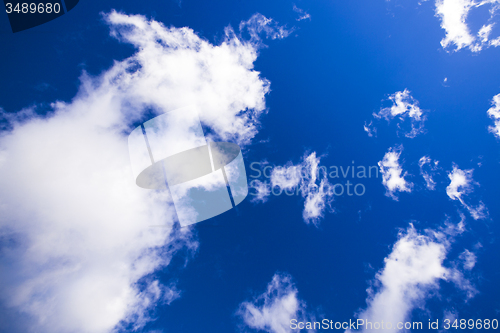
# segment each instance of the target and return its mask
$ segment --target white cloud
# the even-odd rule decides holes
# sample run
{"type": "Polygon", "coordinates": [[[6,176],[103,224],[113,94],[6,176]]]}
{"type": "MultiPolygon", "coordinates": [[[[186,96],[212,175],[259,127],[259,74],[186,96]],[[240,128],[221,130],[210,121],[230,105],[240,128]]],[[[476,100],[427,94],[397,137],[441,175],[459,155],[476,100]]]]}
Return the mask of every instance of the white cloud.
{"type": "Polygon", "coordinates": [[[452,282],[453,282],[455,286],[464,292],[467,300],[472,298],[479,293],[475,287],[470,280],[465,277],[463,272],[456,267],[448,270],[447,279],[452,282]]]}
{"type": "MultiPolygon", "coordinates": [[[[472,285],[456,267],[448,268],[443,265],[454,234],[460,232],[461,226],[442,228],[438,231],[426,230],[425,234],[419,234],[411,223],[405,232],[401,231],[397,241],[394,245],[389,256],[384,259],[385,265],[376,275],[372,287],[368,288],[367,308],[356,314],[356,317],[372,323],[384,321],[386,325],[389,321],[392,325],[391,331],[397,332],[402,330],[396,329],[396,323],[410,320],[411,312],[417,307],[423,307],[426,298],[434,291],[438,290],[440,280],[454,282],[457,287],[466,291],[468,298],[474,295],[472,285]]],[[[369,326],[363,326],[362,332],[371,331],[369,326]]]]}
{"type": "Polygon", "coordinates": [[[252,180],[249,186],[254,190],[256,190],[254,198],[250,201],[258,203],[266,203],[271,193],[270,185],[257,179],[253,179],[255,180],[252,180]]]}
{"type": "Polygon", "coordinates": [[[370,123],[368,123],[365,121],[364,127],[364,131],[367,132],[368,136],[371,137],[376,136],[377,132],[377,128],[374,126],[373,125],[373,121],[370,121],[370,123]]]}
{"type": "Polygon", "coordinates": [[[455,164],[452,171],[448,175],[451,182],[446,189],[446,192],[449,197],[454,200],[459,200],[463,202],[462,195],[472,192],[472,186],[473,182],[472,175],[473,170],[463,170],[459,169],[455,164]]]}
{"type": "Polygon", "coordinates": [[[453,165],[453,170],[447,174],[450,180],[450,184],[446,187],[446,192],[449,197],[454,200],[458,200],[469,212],[475,220],[487,218],[488,212],[484,204],[480,201],[477,205],[473,205],[467,202],[466,199],[467,195],[473,192],[474,186],[478,185],[472,178],[473,169],[467,170],[463,170],[459,169],[457,165],[453,165]]]}
{"type": "Polygon", "coordinates": [[[251,329],[273,333],[284,333],[296,331],[290,328],[290,322],[293,318],[299,321],[306,321],[308,316],[305,311],[307,304],[297,297],[298,291],[292,282],[291,276],[277,273],[273,277],[272,281],[268,284],[267,289],[264,293],[254,298],[253,301],[246,301],[240,304],[237,315],[241,317],[246,325],[251,329]]]}
{"type": "Polygon", "coordinates": [[[304,10],[297,7],[295,6],[297,5],[293,4],[293,10],[297,13],[299,14],[299,18],[298,18],[295,20],[299,21],[307,19],[311,20],[311,15],[304,11],[304,10]]]}
{"type": "Polygon", "coordinates": [[[327,207],[331,208],[330,204],[333,200],[334,191],[328,180],[328,175],[321,170],[318,169],[320,158],[316,156],[316,152],[304,156],[301,163],[294,165],[290,162],[284,166],[278,166],[273,168],[271,174],[269,183],[253,180],[251,184],[252,189],[256,191],[255,197],[252,201],[259,202],[263,202],[267,201],[267,196],[271,195],[274,187],[282,189],[279,191],[287,191],[294,190],[300,193],[305,200],[303,214],[303,218],[306,223],[312,223],[317,224],[324,215],[324,212],[327,207]]]}
{"type": "Polygon", "coordinates": [[[466,249],[465,251],[460,254],[459,258],[463,261],[463,265],[464,269],[469,270],[471,270],[475,265],[477,258],[475,254],[466,249]]]}
{"type": "Polygon", "coordinates": [[[260,44],[260,35],[265,32],[266,38],[277,39],[281,39],[287,37],[293,32],[294,28],[287,29],[286,26],[280,26],[277,22],[270,18],[268,18],[261,14],[259,13],[253,15],[250,19],[246,21],[242,21],[239,26],[239,30],[242,31],[247,30],[251,37],[251,42],[255,44],[260,44]]]}
{"type": "MultiPolygon", "coordinates": [[[[368,289],[367,308],[356,316],[371,322],[391,322],[394,328],[398,322],[404,322],[409,316],[412,310],[424,300],[429,290],[438,288],[438,281],[446,276],[447,270],[442,264],[446,254],[447,245],[428,236],[419,234],[411,224],[405,233],[400,232],[398,241],[394,244],[391,254],[384,261],[386,266],[377,273],[374,283],[379,289],[375,294],[372,288],[368,289]]],[[[370,331],[365,326],[363,331],[370,331]]]]}
{"type": "Polygon", "coordinates": [[[492,29],[495,23],[491,23],[500,2],[497,0],[486,0],[477,2],[472,0],[436,0],[436,14],[441,20],[441,28],[445,30],[445,37],[441,41],[442,48],[451,48],[452,44],[456,48],[452,51],[457,51],[467,46],[473,52],[480,52],[484,47],[495,46],[499,46],[498,38],[490,40],[489,37],[492,29]],[[470,11],[485,5],[490,5],[490,17],[487,23],[482,26],[476,34],[471,32],[467,22],[470,11]]]}
{"type": "Polygon", "coordinates": [[[257,13],[248,20],[240,24],[241,31],[248,31],[251,37],[249,41],[244,40],[229,27],[225,29],[225,38],[220,45],[212,45],[207,41],[199,37],[190,28],[166,28],[153,20],[151,24],[146,24],[143,17],[122,15],[112,12],[107,18],[112,27],[112,35],[122,40],[133,44],[141,50],[138,54],[122,64],[132,70],[136,64],[142,67],[140,71],[125,75],[122,81],[121,92],[128,94],[128,100],[133,101],[133,105],[145,105],[162,110],[171,110],[187,105],[197,106],[200,111],[200,120],[206,125],[210,126],[222,140],[235,141],[241,145],[248,143],[257,132],[258,118],[265,110],[265,96],[269,91],[269,82],[259,76],[259,72],[253,70],[253,64],[257,57],[259,49],[262,45],[258,33],[264,33],[271,39],[286,37],[289,33],[284,27],[278,26],[276,22],[257,13]]]}
{"type": "MultiPolygon", "coordinates": [[[[134,45],[138,51],[128,59],[118,61],[98,77],[92,78],[83,73],[78,95],[70,103],[56,102],[47,116],[38,116],[28,109],[15,116],[2,113],[10,125],[0,133],[0,237],[5,240],[0,257],[0,304],[12,314],[11,323],[19,323],[18,331],[56,332],[108,332],[119,326],[141,327],[152,318],[149,313],[157,303],[169,303],[180,295],[175,286],[163,286],[150,274],[168,264],[173,254],[182,247],[194,250],[197,246],[188,229],[173,230],[175,212],[166,193],[141,189],[134,184],[127,147],[127,135],[148,109],[158,114],[189,104],[198,106],[200,118],[219,138],[245,144],[256,134],[259,116],[265,109],[265,95],[269,90],[269,83],[252,69],[261,43],[255,39],[245,42],[229,28],[221,45],[212,45],[188,28],[169,28],[138,15],[126,15],[113,12],[105,16],[114,37],[134,45]],[[165,228],[149,228],[161,224],[165,228]]],[[[243,26],[258,30],[258,24],[265,24],[262,30],[269,34],[277,27],[259,17],[243,26]]],[[[284,36],[282,30],[271,38],[284,36]]]]}
{"type": "Polygon", "coordinates": [[[446,37],[441,41],[441,45],[445,48],[451,43],[456,44],[457,50],[465,46],[469,46],[474,41],[474,37],[470,33],[465,21],[470,10],[475,3],[474,1],[468,0],[436,0],[436,15],[440,16],[442,21],[441,26],[446,32],[446,37]]]}
{"type": "Polygon", "coordinates": [[[391,148],[384,156],[383,160],[378,163],[380,170],[382,174],[382,182],[386,189],[386,195],[389,196],[395,200],[397,200],[396,192],[411,192],[413,184],[408,182],[403,178],[407,175],[406,171],[404,174],[399,162],[399,158],[402,150],[402,146],[399,147],[391,148]]]}
{"type": "MultiPolygon", "coordinates": [[[[274,186],[278,186],[283,189],[292,189],[296,187],[300,183],[302,179],[302,175],[303,165],[301,164],[297,165],[293,165],[290,163],[283,167],[278,166],[274,168],[271,174],[271,182],[274,186]]],[[[315,157],[315,153],[312,154],[305,159],[304,164],[307,168],[307,161],[315,157]]],[[[314,174],[313,177],[317,177],[314,174]]]]}
{"type": "MultiPolygon", "coordinates": [[[[397,126],[399,130],[403,131],[404,135],[409,138],[413,138],[422,133],[424,133],[424,123],[426,119],[425,112],[418,105],[418,101],[412,97],[409,90],[405,89],[404,91],[399,91],[389,96],[388,100],[392,102],[392,106],[383,108],[382,107],[378,113],[373,113],[373,118],[378,119],[385,118],[388,123],[395,118],[397,119],[397,126]],[[409,128],[405,124],[406,119],[410,119],[409,128]]],[[[373,124],[373,120],[368,124],[365,123],[364,129],[370,137],[376,134],[376,128],[373,124]]]]}
{"type": "Polygon", "coordinates": [[[500,138],[500,94],[498,94],[493,97],[492,102],[492,106],[487,112],[488,116],[494,121],[494,126],[489,126],[489,131],[494,134],[497,138],[500,138]]]}
{"type": "Polygon", "coordinates": [[[437,160],[433,161],[432,160],[429,156],[423,156],[419,161],[420,173],[423,177],[426,182],[426,187],[430,190],[434,190],[436,185],[436,183],[432,177],[438,168],[438,164],[439,162],[437,160]]]}

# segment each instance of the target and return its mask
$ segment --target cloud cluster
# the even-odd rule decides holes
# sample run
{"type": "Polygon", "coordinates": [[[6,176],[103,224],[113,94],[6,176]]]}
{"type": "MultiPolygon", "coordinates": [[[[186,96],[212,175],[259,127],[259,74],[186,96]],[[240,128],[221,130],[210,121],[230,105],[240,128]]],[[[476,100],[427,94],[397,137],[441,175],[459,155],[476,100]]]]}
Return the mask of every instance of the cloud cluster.
{"type": "MultiPolygon", "coordinates": [[[[136,47],[137,52],[127,59],[115,62],[112,67],[93,78],[83,73],[78,94],[71,102],[55,102],[47,116],[36,115],[36,109],[27,109],[15,115],[2,112],[4,126],[0,135],[0,234],[3,246],[0,250],[0,306],[12,316],[2,323],[17,323],[8,331],[67,332],[107,332],[122,327],[139,328],[151,319],[151,311],[156,304],[169,303],[180,295],[175,286],[164,286],[151,274],[169,264],[171,257],[181,248],[194,250],[197,246],[189,230],[174,228],[175,214],[167,192],[146,190],[136,186],[132,174],[127,146],[127,137],[131,129],[144,120],[146,113],[160,114],[185,105],[198,107],[200,119],[211,131],[212,136],[242,144],[248,144],[257,131],[259,115],[265,111],[265,96],[269,89],[269,82],[252,69],[261,43],[255,38],[245,41],[229,27],[220,45],[212,45],[188,28],[168,28],[157,22],[138,15],[125,15],[113,11],[104,17],[111,28],[111,35],[136,47]],[[159,224],[164,228],[149,228],[159,224]]],[[[258,32],[262,31],[279,39],[286,33],[260,15],[245,23],[242,28],[258,32]]]]}
{"type": "Polygon", "coordinates": [[[492,106],[487,112],[488,116],[494,121],[494,126],[489,126],[489,131],[494,134],[497,138],[500,138],[500,94],[498,94],[493,97],[492,102],[492,106]]]}
{"type": "MultiPolygon", "coordinates": [[[[404,135],[409,138],[413,138],[422,133],[424,133],[424,124],[426,119],[425,112],[418,105],[418,101],[412,97],[409,90],[405,89],[404,91],[398,91],[389,96],[388,100],[392,102],[392,106],[383,108],[382,107],[378,113],[373,113],[373,117],[377,120],[384,118],[389,124],[396,117],[398,130],[403,131],[404,135]],[[409,126],[405,126],[405,121],[409,118],[409,126]]],[[[365,123],[364,129],[370,137],[376,135],[377,129],[372,121],[367,124],[365,123]]]]}
{"type": "Polygon", "coordinates": [[[399,158],[402,150],[402,146],[390,148],[388,152],[384,155],[383,161],[378,162],[382,176],[382,182],[386,190],[386,195],[390,197],[395,200],[399,200],[396,194],[398,192],[411,192],[413,184],[405,180],[406,172],[404,174],[399,162],[399,158]]]}
{"type": "Polygon", "coordinates": [[[312,223],[317,224],[324,215],[325,208],[330,207],[334,194],[332,186],[328,179],[328,175],[318,169],[320,158],[316,156],[316,152],[304,156],[301,163],[294,165],[290,162],[284,166],[280,166],[273,168],[270,179],[270,185],[258,180],[252,181],[251,185],[257,194],[252,201],[257,202],[263,202],[267,201],[273,187],[278,186],[282,191],[297,189],[305,200],[303,214],[303,218],[306,223],[312,223]]]}
{"type": "Polygon", "coordinates": [[[264,331],[272,333],[286,333],[294,331],[290,327],[290,322],[293,318],[299,321],[305,321],[308,316],[306,312],[306,303],[299,299],[297,295],[298,291],[293,283],[290,275],[277,273],[273,276],[272,280],[268,285],[266,291],[252,300],[241,303],[239,308],[236,313],[243,321],[245,325],[252,329],[260,331],[264,331]]]}
{"type": "Polygon", "coordinates": [[[490,38],[490,34],[492,29],[496,23],[493,20],[500,5],[500,1],[496,0],[485,0],[481,1],[467,0],[436,0],[436,6],[435,13],[441,20],[441,28],[445,30],[445,37],[440,41],[443,48],[450,48],[454,45],[453,51],[457,51],[467,46],[473,52],[479,52],[485,47],[495,46],[500,46],[500,37],[490,38]],[[490,5],[490,17],[486,23],[475,33],[471,32],[467,22],[467,19],[471,10],[486,5],[490,5]]]}
{"type": "Polygon", "coordinates": [[[473,169],[467,170],[463,170],[459,169],[457,165],[453,165],[453,170],[447,174],[450,180],[450,184],[447,186],[446,191],[447,195],[453,200],[457,200],[468,210],[471,215],[475,220],[487,218],[488,212],[484,204],[480,201],[478,205],[473,205],[469,203],[466,199],[467,195],[473,191],[474,187],[478,185],[472,178],[473,169]]]}

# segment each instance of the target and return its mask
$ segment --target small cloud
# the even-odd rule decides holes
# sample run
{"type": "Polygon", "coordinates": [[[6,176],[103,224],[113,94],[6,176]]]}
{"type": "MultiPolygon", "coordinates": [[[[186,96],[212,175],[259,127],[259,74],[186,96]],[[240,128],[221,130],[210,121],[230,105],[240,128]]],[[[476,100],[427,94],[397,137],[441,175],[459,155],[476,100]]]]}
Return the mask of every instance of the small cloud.
{"type": "Polygon", "coordinates": [[[255,191],[254,198],[250,201],[257,203],[264,203],[268,201],[268,198],[271,192],[269,184],[268,184],[257,179],[250,181],[250,185],[249,187],[255,191]]]}
{"type": "Polygon", "coordinates": [[[318,168],[321,157],[316,157],[316,152],[312,153],[304,156],[301,163],[295,165],[290,162],[283,166],[275,166],[272,171],[270,177],[270,182],[266,183],[259,180],[252,181],[250,185],[256,191],[255,198],[251,201],[258,202],[266,202],[268,196],[272,194],[273,187],[279,187],[281,191],[295,190],[301,195],[304,200],[303,218],[306,223],[312,223],[316,225],[324,215],[325,208],[330,207],[333,200],[334,193],[333,188],[329,182],[327,174],[318,168]]]}
{"type": "Polygon", "coordinates": [[[500,138],[500,94],[498,94],[493,97],[492,102],[491,101],[492,106],[487,112],[488,116],[494,121],[494,125],[489,127],[489,131],[494,134],[497,138],[500,138]]]}
{"type": "Polygon", "coordinates": [[[252,300],[241,303],[236,313],[237,316],[241,317],[245,325],[251,329],[273,333],[284,333],[293,332],[290,326],[290,322],[293,318],[299,321],[306,321],[310,317],[306,312],[306,303],[298,298],[298,291],[292,281],[292,277],[287,274],[276,273],[267,287],[266,291],[252,300]]]}
{"type": "Polygon", "coordinates": [[[463,268],[467,270],[471,270],[475,265],[477,258],[475,254],[466,249],[465,251],[460,254],[459,258],[462,260],[463,264],[463,268]]]}
{"type": "Polygon", "coordinates": [[[463,170],[459,169],[455,164],[452,171],[448,175],[451,182],[446,189],[446,193],[451,199],[456,200],[463,201],[462,196],[472,191],[472,183],[473,185],[472,174],[473,170],[463,170]]]}
{"type": "Polygon", "coordinates": [[[367,124],[365,120],[364,130],[368,135],[370,137],[376,137],[377,133],[377,128],[373,126],[373,121],[369,121],[371,122],[367,124]]]}
{"type": "Polygon", "coordinates": [[[426,182],[426,187],[430,190],[434,190],[436,185],[436,183],[432,177],[437,170],[438,168],[438,163],[440,162],[436,161],[438,160],[432,161],[430,157],[426,156],[423,156],[419,161],[420,173],[423,177],[426,182]]]}
{"type": "Polygon", "coordinates": [[[459,169],[457,165],[453,165],[453,170],[447,174],[450,180],[450,184],[447,186],[446,191],[447,195],[453,200],[457,200],[468,210],[471,215],[475,220],[487,218],[488,212],[484,204],[480,201],[478,204],[474,206],[466,202],[465,198],[473,191],[474,187],[478,185],[478,183],[474,182],[472,178],[473,169],[467,170],[463,170],[459,169]]]}
{"type": "Polygon", "coordinates": [[[299,18],[295,19],[298,21],[299,21],[303,20],[308,19],[310,20],[311,18],[310,14],[309,14],[303,10],[295,6],[297,5],[293,4],[293,10],[299,14],[299,18]]]}
{"type": "Polygon", "coordinates": [[[242,33],[245,29],[249,34],[253,43],[260,43],[260,34],[263,33],[265,34],[266,38],[275,39],[282,39],[288,37],[294,30],[294,28],[287,29],[286,25],[281,27],[275,20],[266,17],[259,13],[255,13],[248,21],[242,21],[239,25],[239,29],[242,33]]]}
{"type": "MultiPolygon", "coordinates": [[[[376,119],[380,119],[384,118],[389,123],[394,119],[396,119],[398,129],[402,131],[406,137],[413,138],[420,134],[425,132],[424,127],[424,123],[426,119],[425,112],[418,105],[418,101],[412,97],[409,90],[405,89],[404,91],[399,91],[389,96],[388,100],[392,102],[392,106],[383,108],[382,107],[378,113],[373,113],[373,117],[376,119]],[[409,127],[404,123],[408,118],[410,120],[409,127]]],[[[371,137],[377,130],[372,121],[367,125],[365,121],[364,129],[371,137]]]]}
{"type": "Polygon", "coordinates": [[[389,150],[384,156],[383,160],[378,163],[380,170],[382,174],[382,182],[386,189],[386,195],[396,200],[397,200],[396,192],[411,192],[413,184],[406,181],[404,178],[408,173],[403,173],[402,169],[399,163],[399,158],[402,150],[402,146],[398,146],[400,147],[390,148],[389,150]]]}

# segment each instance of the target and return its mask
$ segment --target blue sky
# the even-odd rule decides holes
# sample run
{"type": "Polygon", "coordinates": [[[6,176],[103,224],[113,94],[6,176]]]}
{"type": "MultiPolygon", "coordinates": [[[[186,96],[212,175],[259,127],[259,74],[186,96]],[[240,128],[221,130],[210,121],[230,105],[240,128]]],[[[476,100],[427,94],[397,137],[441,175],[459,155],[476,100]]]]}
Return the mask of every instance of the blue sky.
{"type": "Polygon", "coordinates": [[[369,320],[376,322],[423,322],[425,332],[429,321],[464,319],[499,320],[500,279],[499,212],[500,76],[497,1],[440,0],[416,1],[172,1],[81,1],[71,12],[43,25],[13,35],[4,14],[0,20],[0,37],[3,47],[0,65],[0,332],[299,332],[289,322],[369,320]],[[189,227],[179,228],[171,198],[161,191],[146,191],[135,186],[128,155],[127,136],[140,123],[187,104],[197,104],[204,129],[214,140],[236,142],[242,148],[251,194],[234,209],[189,227]],[[353,165],[378,168],[378,178],[316,176],[316,166],[344,169],[353,165]],[[346,181],[364,186],[364,195],[335,195],[346,181]],[[302,195],[274,195],[266,190],[266,184],[295,191],[299,188],[302,195]],[[272,177],[259,176],[252,166],[268,167],[272,177]]]}

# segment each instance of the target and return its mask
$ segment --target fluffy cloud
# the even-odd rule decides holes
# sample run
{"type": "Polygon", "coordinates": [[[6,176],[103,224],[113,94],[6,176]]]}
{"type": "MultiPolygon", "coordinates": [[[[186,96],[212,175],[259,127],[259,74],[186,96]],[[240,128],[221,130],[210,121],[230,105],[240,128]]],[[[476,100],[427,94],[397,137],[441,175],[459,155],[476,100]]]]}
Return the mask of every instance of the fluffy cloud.
{"type": "MultiPolygon", "coordinates": [[[[473,286],[456,267],[445,268],[444,262],[454,234],[462,232],[463,228],[460,224],[456,226],[449,225],[437,231],[428,229],[424,234],[418,233],[412,224],[406,230],[399,233],[398,241],[394,245],[392,251],[388,257],[384,259],[385,265],[376,275],[371,287],[368,289],[367,308],[359,312],[356,316],[369,322],[390,322],[394,328],[390,330],[397,332],[401,330],[395,329],[398,322],[408,321],[413,309],[422,306],[432,290],[439,290],[439,280],[454,282],[457,287],[466,291],[468,297],[473,296],[473,286]]],[[[369,325],[363,327],[362,331],[371,331],[369,325]]]]}
{"type": "Polygon", "coordinates": [[[260,181],[256,179],[251,182],[251,187],[255,191],[253,202],[265,202],[272,193],[272,188],[279,187],[282,191],[297,190],[305,200],[303,214],[303,218],[306,223],[312,223],[317,224],[324,215],[325,208],[329,207],[333,199],[334,192],[332,186],[328,180],[328,175],[324,172],[320,172],[319,167],[320,157],[316,157],[316,152],[304,156],[301,163],[294,165],[290,162],[284,166],[280,166],[274,167],[271,173],[269,183],[260,181]]]}
{"type": "Polygon", "coordinates": [[[472,193],[475,186],[479,185],[475,182],[474,183],[472,176],[473,170],[463,170],[459,169],[457,165],[453,165],[453,170],[447,174],[450,180],[450,184],[447,186],[446,191],[447,195],[453,200],[458,200],[469,212],[473,218],[477,220],[486,218],[488,216],[488,212],[485,206],[482,202],[479,202],[478,205],[474,205],[470,204],[468,200],[466,200],[468,194],[472,193]]]}
{"type": "Polygon", "coordinates": [[[259,77],[259,72],[252,70],[261,42],[257,35],[263,31],[271,38],[279,38],[287,36],[287,30],[275,24],[277,23],[258,14],[240,25],[241,29],[249,32],[252,40],[248,41],[243,40],[229,27],[225,29],[225,38],[220,45],[213,45],[199,37],[190,28],[166,28],[156,21],[146,22],[143,17],[122,15],[114,12],[106,17],[112,28],[112,35],[121,40],[135,45],[140,51],[134,56],[121,63],[121,77],[120,92],[127,95],[133,106],[148,106],[160,113],[187,105],[193,105],[203,112],[199,114],[201,122],[212,128],[221,140],[234,141],[241,145],[247,143],[256,134],[259,116],[265,109],[264,95],[269,92],[269,82],[259,77]],[[125,67],[133,73],[123,73],[125,67]],[[140,70],[134,71],[137,66],[140,70]]]}
{"type": "Polygon", "coordinates": [[[449,197],[454,200],[458,200],[463,201],[462,197],[463,195],[471,192],[472,188],[473,179],[472,178],[472,174],[473,170],[463,170],[459,169],[455,164],[452,171],[448,175],[451,182],[446,189],[446,192],[449,197]]]}
{"type": "Polygon", "coordinates": [[[494,134],[497,138],[500,138],[500,94],[498,94],[493,97],[492,102],[492,106],[487,112],[488,116],[494,121],[494,126],[489,126],[489,131],[494,134]]]}
{"type": "MultiPolygon", "coordinates": [[[[2,309],[7,309],[11,315],[5,322],[18,323],[11,331],[64,332],[108,332],[120,327],[139,328],[151,319],[150,311],[157,303],[169,303],[180,295],[174,286],[161,285],[151,273],[168,264],[174,253],[182,248],[194,250],[197,245],[188,228],[175,228],[175,212],[166,192],[139,189],[134,183],[127,147],[127,137],[131,129],[144,120],[145,112],[160,114],[187,104],[198,107],[200,119],[211,130],[212,136],[245,144],[256,134],[259,116],[265,109],[265,97],[270,84],[252,69],[261,44],[254,35],[251,41],[242,40],[230,27],[225,30],[225,38],[220,45],[212,45],[188,28],[169,28],[138,15],[128,15],[112,12],[105,16],[114,37],[135,46],[138,51],[130,58],[115,62],[113,66],[94,79],[83,73],[79,93],[70,103],[54,102],[48,115],[40,116],[28,108],[15,115],[1,112],[7,124],[0,134],[0,234],[3,243],[0,253],[0,296],[2,309]],[[149,228],[159,224],[164,228],[149,228]]],[[[255,32],[264,31],[273,38],[283,37],[285,33],[270,22],[259,15],[244,23],[242,27],[255,32]]]]}
{"type": "Polygon", "coordinates": [[[432,161],[430,157],[426,156],[423,156],[419,161],[420,173],[423,177],[426,182],[426,187],[430,190],[434,190],[436,185],[436,183],[433,178],[433,174],[437,171],[439,161],[432,161]]]}
{"type": "Polygon", "coordinates": [[[382,182],[386,189],[386,195],[389,196],[395,200],[397,200],[396,192],[411,192],[412,188],[412,183],[407,182],[404,177],[408,174],[405,172],[404,174],[399,162],[399,158],[402,150],[402,146],[399,147],[391,148],[384,156],[383,160],[378,163],[380,170],[382,174],[382,182]]]}
{"type": "Polygon", "coordinates": [[[298,291],[292,282],[291,276],[284,274],[275,274],[272,280],[268,285],[266,291],[253,299],[253,301],[246,301],[240,304],[237,315],[241,317],[246,326],[252,329],[262,331],[273,333],[285,333],[294,331],[290,327],[290,322],[293,318],[299,321],[305,321],[308,316],[305,310],[307,305],[297,297],[298,291]]]}
{"type": "Polygon", "coordinates": [[[445,36],[441,41],[442,48],[451,48],[451,44],[455,46],[454,51],[467,47],[473,52],[479,52],[485,47],[500,45],[500,37],[492,39],[489,36],[495,23],[492,21],[499,7],[500,1],[496,0],[484,0],[479,2],[472,0],[437,0],[435,13],[441,20],[441,26],[445,31],[445,36]],[[470,29],[467,23],[467,19],[470,11],[485,5],[490,5],[490,17],[487,23],[482,26],[476,34],[471,33],[470,29]]]}
{"type": "MultiPolygon", "coordinates": [[[[409,138],[413,138],[424,132],[424,123],[426,119],[425,112],[418,105],[418,101],[412,97],[409,90],[405,89],[404,91],[399,91],[389,96],[388,100],[392,102],[392,106],[383,108],[377,113],[373,113],[373,117],[378,120],[382,118],[386,119],[388,123],[395,118],[397,119],[397,125],[398,129],[403,131],[405,136],[409,138]],[[407,118],[409,121],[409,126],[404,125],[407,118]]],[[[370,137],[375,135],[377,130],[372,121],[369,124],[365,123],[364,129],[370,137]]]]}

